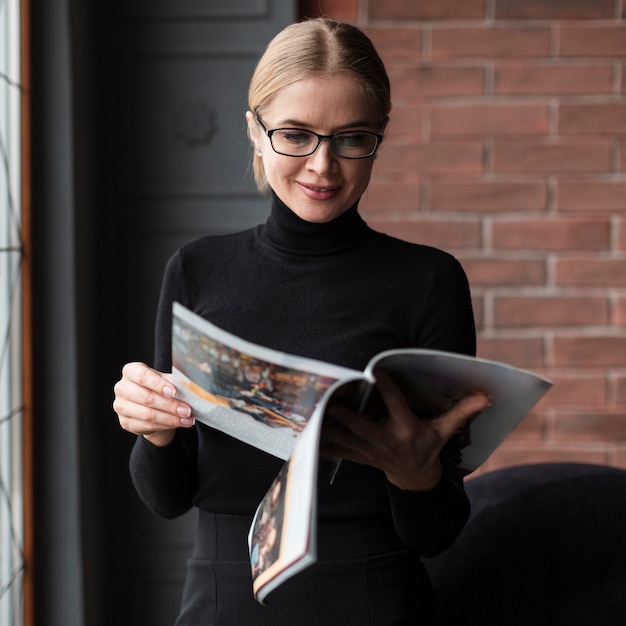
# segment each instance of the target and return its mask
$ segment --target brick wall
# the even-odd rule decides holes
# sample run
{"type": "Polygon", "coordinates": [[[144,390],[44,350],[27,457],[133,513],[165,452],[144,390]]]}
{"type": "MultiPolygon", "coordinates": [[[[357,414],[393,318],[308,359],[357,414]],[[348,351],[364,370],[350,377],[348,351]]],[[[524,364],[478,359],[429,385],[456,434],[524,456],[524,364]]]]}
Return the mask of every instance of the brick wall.
{"type": "Polygon", "coordinates": [[[548,461],[582,461],[626,467],[626,1],[620,0],[384,0],[302,1],[302,16],[324,15],[354,22],[368,32],[385,60],[392,82],[394,107],[389,132],[376,165],[374,180],[361,208],[372,226],[412,241],[434,245],[453,252],[462,262],[471,282],[479,335],[478,356],[500,360],[547,374],[556,385],[487,464],[482,471],[512,464],[548,461]]]}

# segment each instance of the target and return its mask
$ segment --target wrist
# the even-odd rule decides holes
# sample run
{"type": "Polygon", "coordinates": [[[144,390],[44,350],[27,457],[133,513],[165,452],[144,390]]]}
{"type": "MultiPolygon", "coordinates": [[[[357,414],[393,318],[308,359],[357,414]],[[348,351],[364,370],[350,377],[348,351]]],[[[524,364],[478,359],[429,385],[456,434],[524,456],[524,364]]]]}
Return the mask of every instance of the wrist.
{"type": "Polygon", "coordinates": [[[157,431],[153,433],[147,434],[142,435],[148,442],[157,447],[164,447],[168,445],[172,442],[174,438],[176,433],[176,428],[171,430],[161,431],[157,431]]]}
{"type": "Polygon", "coordinates": [[[387,475],[387,480],[397,488],[403,491],[416,492],[425,492],[432,491],[437,488],[441,481],[443,473],[442,467],[439,461],[435,466],[423,469],[410,476],[401,476],[387,475]]]}

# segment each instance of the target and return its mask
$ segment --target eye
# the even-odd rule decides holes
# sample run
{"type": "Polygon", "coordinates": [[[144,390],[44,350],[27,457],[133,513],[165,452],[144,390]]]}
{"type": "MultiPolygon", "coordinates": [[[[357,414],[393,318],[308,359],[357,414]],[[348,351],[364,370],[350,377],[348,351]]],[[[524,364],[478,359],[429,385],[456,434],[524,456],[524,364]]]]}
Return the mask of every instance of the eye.
{"type": "Polygon", "coordinates": [[[282,142],[286,142],[293,145],[301,145],[306,144],[312,140],[313,135],[305,131],[293,129],[278,130],[274,135],[282,142]]]}
{"type": "Polygon", "coordinates": [[[335,136],[335,140],[340,147],[344,149],[359,148],[372,142],[372,136],[366,133],[352,132],[347,133],[342,133],[335,136]]]}

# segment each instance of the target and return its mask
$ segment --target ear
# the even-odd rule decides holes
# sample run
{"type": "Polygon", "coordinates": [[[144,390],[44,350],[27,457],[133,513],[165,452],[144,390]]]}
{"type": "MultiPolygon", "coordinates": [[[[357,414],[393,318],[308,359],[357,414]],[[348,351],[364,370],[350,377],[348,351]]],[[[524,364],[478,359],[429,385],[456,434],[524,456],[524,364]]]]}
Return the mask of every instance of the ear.
{"type": "Polygon", "coordinates": [[[384,134],[385,131],[389,122],[389,116],[386,116],[383,120],[381,126],[381,132],[384,134]]]}
{"type": "Polygon", "coordinates": [[[259,136],[259,129],[256,120],[255,115],[250,111],[246,111],[247,133],[249,138],[255,149],[259,149],[257,143],[259,136]]]}

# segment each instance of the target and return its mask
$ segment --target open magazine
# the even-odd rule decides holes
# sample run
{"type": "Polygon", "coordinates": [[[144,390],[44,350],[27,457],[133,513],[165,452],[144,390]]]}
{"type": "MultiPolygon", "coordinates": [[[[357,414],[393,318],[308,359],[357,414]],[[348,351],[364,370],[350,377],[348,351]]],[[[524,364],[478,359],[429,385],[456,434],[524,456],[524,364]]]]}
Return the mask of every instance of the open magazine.
{"type": "Polygon", "coordinates": [[[374,357],[363,372],[276,351],[245,341],[221,329],[174,302],[172,338],[173,377],[180,397],[192,406],[196,420],[287,461],[260,504],[249,532],[249,543],[254,595],[263,604],[267,595],[285,580],[315,562],[318,449],[323,416],[334,402],[347,403],[373,420],[384,415],[384,404],[375,387],[376,376],[382,372],[391,377],[402,390],[409,404],[420,418],[428,419],[445,413],[466,395],[479,390],[489,394],[491,403],[450,441],[442,453],[443,462],[461,475],[468,475],[486,460],[552,385],[551,381],[534,373],[501,363],[473,357],[425,349],[402,349],[386,351],[374,357]]]}

